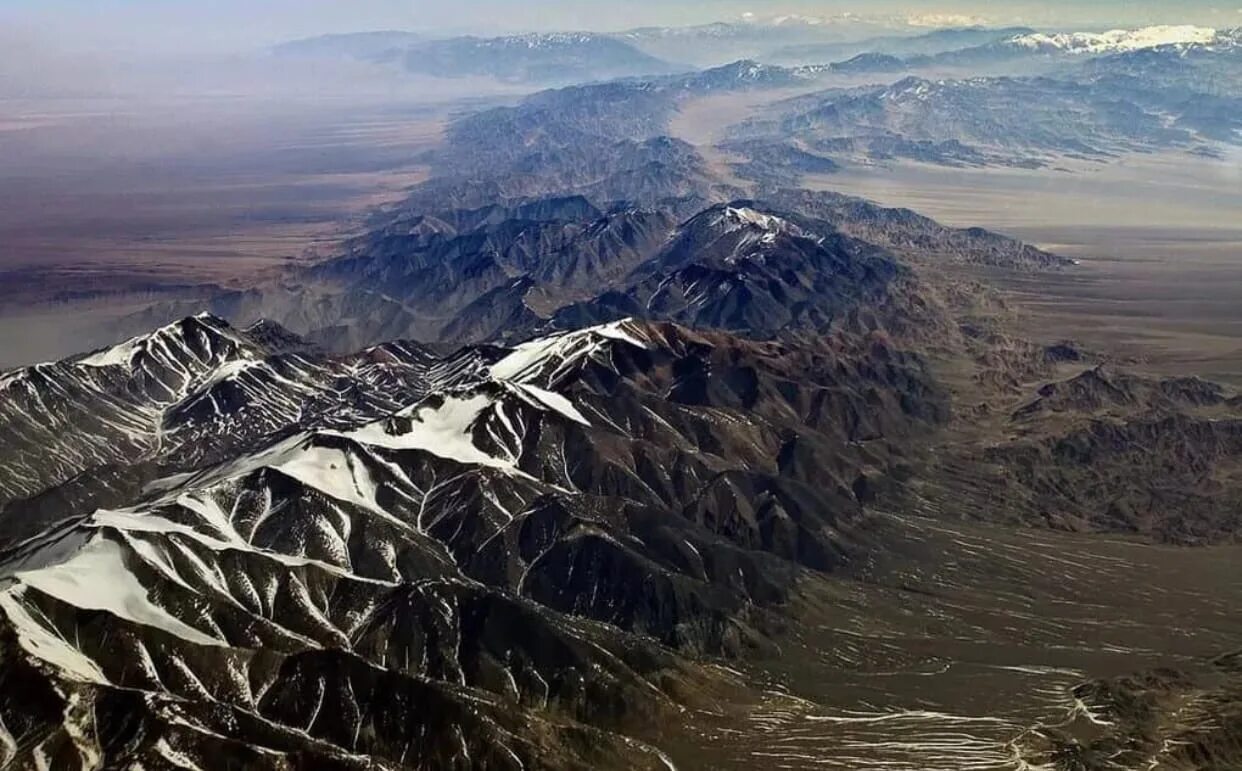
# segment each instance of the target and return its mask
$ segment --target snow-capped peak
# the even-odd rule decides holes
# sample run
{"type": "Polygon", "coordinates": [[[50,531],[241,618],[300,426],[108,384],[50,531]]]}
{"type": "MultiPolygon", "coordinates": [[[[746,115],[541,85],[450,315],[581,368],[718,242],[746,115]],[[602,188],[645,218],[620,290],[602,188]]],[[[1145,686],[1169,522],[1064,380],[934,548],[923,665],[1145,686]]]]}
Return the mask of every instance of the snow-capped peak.
{"type": "Polygon", "coordinates": [[[508,355],[491,366],[489,374],[493,379],[526,384],[538,383],[551,384],[556,382],[561,374],[595,353],[612,341],[618,341],[639,347],[646,347],[641,331],[629,319],[558,335],[544,337],[519,345],[508,355]]]}
{"type": "Polygon", "coordinates": [[[1117,53],[1171,45],[1211,44],[1217,39],[1218,31],[1212,28],[1183,25],[1172,26],[1164,25],[1130,30],[1116,29],[1101,33],[1077,32],[1049,33],[1036,33],[1018,36],[1008,41],[1012,45],[1037,51],[1083,54],[1117,53]]]}
{"type": "Polygon", "coordinates": [[[132,338],[113,346],[102,349],[80,359],[76,363],[81,366],[94,367],[129,366],[135,354],[145,352],[155,355],[158,351],[165,356],[182,355],[189,346],[197,345],[209,350],[213,338],[230,342],[240,347],[245,344],[231,329],[226,322],[208,313],[201,313],[168,324],[150,333],[132,338]]]}
{"type": "Polygon", "coordinates": [[[755,227],[773,233],[784,231],[790,229],[790,222],[778,216],[763,213],[750,207],[744,206],[736,207],[730,206],[724,208],[718,222],[727,223],[734,226],[740,226],[755,227]]]}
{"type": "Polygon", "coordinates": [[[513,47],[534,49],[557,48],[589,44],[600,40],[601,36],[587,32],[559,32],[555,33],[531,33],[480,40],[480,45],[487,47],[513,47]]]}

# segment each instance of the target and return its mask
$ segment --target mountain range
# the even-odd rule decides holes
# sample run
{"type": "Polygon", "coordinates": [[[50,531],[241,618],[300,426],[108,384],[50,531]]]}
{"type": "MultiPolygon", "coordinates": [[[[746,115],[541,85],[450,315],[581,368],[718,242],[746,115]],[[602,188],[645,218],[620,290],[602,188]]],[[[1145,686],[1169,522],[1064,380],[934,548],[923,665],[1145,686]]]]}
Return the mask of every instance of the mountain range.
{"type": "Polygon", "coordinates": [[[880,345],[824,341],[793,348],[660,323],[614,322],[502,348],[487,346],[441,355],[401,343],[337,359],[311,353],[271,325],[240,332],[212,316],[196,316],[80,359],[10,373],[3,384],[6,429],[38,410],[56,442],[48,445],[25,431],[6,431],[5,492],[46,490],[4,508],[5,534],[0,715],[12,740],[6,760],[70,767],[95,763],[350,767],[360,762],[478,767],[662,767],[665,753],[619,732],[657,720],[716,679],[688,656],[734,654],[766,643],[773,606],[791,591],[801,565],[824,571],[850,557],[841,530],[858,512],[852,480],[893,450],[888,444],[943,417],[920,362],[880,345]]]}
{"type": "MultiPolygon", "coordinates": [[[[779,669],[787,645],[805,678],[879,672],[954,638],[909,626],[930,609],[992,651],[1013,631],[1007,581],[1032,602],[1051,602],[1059,590],[1009,563],[998,523],[1062,532],[1130,534],[1161,542],[1211,544],[1237,538],[1237,490],[1228,472],[1242,455],[1241,396],[1196,378],[1157,380],[1117,370],[1071,343],[1043,346],[1012,337],[987,308],[987,288],[959,284],[943,271],[970,259],[1032,270],[1063,270],[1069,262],[985,231],[951,231],[915,214],[831,194],[773,190],[773,204],[742,201],[710,207],[651,241],[652,257],[602,251],[580,265],[520,249],[484,251],[552,274],[558,287],[598,284],[612,259],[635,261],[621,288],[558,310],[548,331],[507,342],[520,325],[492,328],[487,342],[455,348],[399,341],[333,355],[268,320],[241,329],[210,313],[187,317],[100,351],[6,373],[0,381],[3,543],[0,547],[0,711],[7,762],[45,766],[656,768],[737,763],[782,724],[755,724],[723,743],[711,727],[731,710],[802,709],[834,689],[784,696],[747,663],[779,669]],[[802,660],[796,640],[856,609],[860,618],[892,625],[870,664],[802,660]],[[959,604],[954,583],[984,578],[995,615],[959,604]],[[960,571],[948,580],[936,571],[945,558],[960,571]],[[954,528],[950,541],[922,528],[954,528]],[[971,372],[966,389],[947,375],[971,372]]],[[[957,726],[971,738],[944,746],[923,735],[900,752],[946,770],[1014,753],[1034,764],[1065,751],[1075,714],[1116,716],[1103,749],[1125,741],[1135,762],[1232,745],[1234,727],[1189,717],[1181,745],[1137,740],[1154,729],[1124,701],[1133,684],[1098,681],[1035,714],[997,705],[998,734],[957,726]]],[[[575,213],[596,218],[581,231],[607,245],[617,227],[579,198],[511,210],[477,210],[410,224],[414,243],[495,238],[575,213]]],[[[1170,676],[1187,697],[1229,709],[1225,695],[1201,696],[1192,670],[1170,676]]],[[[888,741],[859,737],[865,758],[901,757],[888,741]]],[[[822,631],[816,650],[849,651],[849,631],[822,631]]],[[[347,264],[359,275],[393,263],[398,252],[347,264]]],[[[485,302],[504,316],[505,285],[485,302]]],[[[1040,559],[1027,542],[1017,565],[1040,559]]],[[[1081,580],[1118,582],[1093,570],[1081,580]]],[[[1063,567],[1055,580],[1080,580],[1063,567]]]]}
{"type": "Polygon", "coordinates": [[[682,69],[642,52],[620,39],[592,33],[536,33],[487,38],[468,36],[439,39],[399,31],[332,35],[289,42],[274,48],[277,55],[291,57],[345,58],[398,66],[409,73],[441,78],[485,77],[508,83],[563,84],[675,72],[682,69]]]}
{"type": "MultiPolygon", "coordinates": [[[[622,205],[602,210],[582,196],[534,200],[517,206],[438,212],[399,220],[352,243],[349,253],[296,274],[280,285],[219,293],[205,301],[214,313],[251,323],[268,317],[321,345],[341,351],[387,339],[404,337],[451,343],[520,338],[540,332],[627,317],[658,318],[774,336],[786,331],[824,328],[874,294],[903,280],[891,249],[949,263],[995,264],[1022,269],[1069,265],[1069,261],[981,229],[950,229],[914,214],[828,194],[806,197],[776,188],[768,193],[777,204],[742,200],[705,207],[683,221],[659,206],[622,205]],[[847,270],[851,281],[841,285],[840,270],[847,270]]],[[[126,322],[139,330],[202,305],[203,299],[160,303],[126,322]]]]}
{"type": "Polygon", "coordinates": [[[1031,165],[1237,142],[1236,46],[1197,31],[1050,37],[1024,30],[962,29],[891,41],[843,62],[786,67],[748,59],[688,73],[668,70],[644,48],[718,36],[749,46],[832,43],[832,25],[795,18],[697,28],[439,41],[397,33],[323,38],[283,48],[283,55],[354,56],[439,76],[481,75],[531,83],[588,80],[454,116],[440,145],[418,159],[432,174],[329,256],[244,288],[194,288],[152,303],[105,331],[113,343],[0,376],[0,768],[490,769],[887,768],[1098,771],[1237,767],[1242,761],[1242,675],[1235,547],[1242,538],[1242,393],[1195,376],[1160,377],[1074,340],[1029,340],[994,276],[1072,280],[1076,261],[987,229],[949,227],[913,211],[795,185],[803,174],[831,175],[844,164],[905,159],[957,165],[1031,165]],[[821,79],[862,76],[928,58],[1000,47],[1051,60],[1044,76],[903,77],[892,83],[826,88],[821,79]],[[711,148],[672,136],[671,122],[702,97],[760,97],[782,96],[711,148]]]}
{"type": "MultiPolygon", "coordinates": [[[[910,74],[892,84],[820,91],[780,102],[761,116],[732,127],[726,147],[741,147],[747,154],[796,142],[802,151],[840,162],[910,160],[947,165],[1055,166],[1063,158],[1104,160],[1129,154],[1176,148],[1215,154],[1215,144],[1236,145],[1240,136],[1236,84],[1242,48],[1165,47],[1095,57],[1048,75],[932,79],[910,74]]],[[[889,57],[867,57],[843,63],[840,67],[866,72],[902,72],[908,68],[889,57]]],[[[784,176],[787,181],[797,181],[795,173],[784,176]]]]}
{"type": "Polygon", "coordinates": [[[857,58],[853,67],[837,66],[837,73],[893,71],[897,59],[905,70],[1001,68],[1009,73],[1055,59],[1096,56],[1157,49],[1220,50],[1238,46],[1239,31],[1182,25],[1109,30],[1105,32],[1044,32],[1025,27],[967,27],[938,29],[918,34],[890,34],[872,37],[848,37],[838,25],[794,21],[786,23],[721,23],[689,27],[642,28],[614,34],[580,32],[523,34],[487,38],[470,36],[439,38],[422,33],[383,31],[329,35],[293,41],[274,47],[275,54],[286,57],[346,58],[399,66],[412,73],[443,78],[484,77],[512,83],[563,85],[616,78],[649,76],[717,67],[742,58],[770,63],[821,67],[857,58]],[[861,68],[862,62],[883,63],[883,69],[861,68]]]}

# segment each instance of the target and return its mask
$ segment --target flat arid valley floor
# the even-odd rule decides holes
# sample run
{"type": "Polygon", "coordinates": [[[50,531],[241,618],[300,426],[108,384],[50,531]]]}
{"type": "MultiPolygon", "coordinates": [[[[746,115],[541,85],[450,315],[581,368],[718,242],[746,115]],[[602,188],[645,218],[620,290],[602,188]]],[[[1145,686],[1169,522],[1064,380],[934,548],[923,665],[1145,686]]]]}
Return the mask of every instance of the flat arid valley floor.
{"type": "Polygon", "coordinates": [[[1027,275],[989,271],[980,275],[1005,288],[1025,316],[1026,332],[1041,339],[1073,338],[1087,345],[1132,358],[1163,375],[1193,374],[1235,384],[1242,383],[1242,284],[1238,280],[1242,249],[1242,152],[1219,161],[1179,154],[1128,157],[1105,164],[1080,164],[1071,170],[1015,171],[908,167],[858,170],[814,179],[811,185],[870,198],[886,205],[907,207],[955,226],[983,225],[1080,260],[1076,268],[1057,274],[1027,275]]]}
{"type": "Polygon", "coordinates": [[[0,368],[66,355],[82,348],[82,334],[99,321],[140,306],[153,293],[193,284],[243,285],[286,264],[327,252],[361,225],[368,209],[396,199],[427,175],[417,155],[440,140],[443,109],[425,105],[398,108],[389,103],[283,103],[278,106],[222,97],[156,105],[103,104],[72,101],[17,104],[0,131],[0,246],[0,368]]]}
{"type": "Polygon", "coordinates": [[[706,711],[691,718],[699,739],[674,757],[690,768],[885,768],[936,771],[1032,769],[1019,754],[1029,731],[1054,728],[1090,738],[1103,721],[1071,689],[1088,678],[1120,677],[1153,667],[1172,667],[1194,672],[1209,670],[1209,659],[1236,645],[1242,626],[1232,609],[1242,598],[1242,578],[1236,569],[1239,547],[1185,549],[1107,538],[954,523],[904,514],[886,516],[874,525],[889,549],[887,558],[865,567],[866,582],[841,581],[839,593],[819,597],[819,606],[806,609],[807,625],[762,666],[774,683],[759,703],[738,708],[745,714],[706,711]]]}

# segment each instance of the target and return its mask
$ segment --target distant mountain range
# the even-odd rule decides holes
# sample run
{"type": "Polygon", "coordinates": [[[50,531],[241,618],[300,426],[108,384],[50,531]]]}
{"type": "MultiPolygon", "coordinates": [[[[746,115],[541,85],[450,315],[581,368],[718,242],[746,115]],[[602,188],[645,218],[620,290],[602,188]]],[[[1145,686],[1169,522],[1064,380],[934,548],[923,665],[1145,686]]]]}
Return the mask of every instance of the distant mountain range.
{"type": "Polygon", "coordinates": [[[987,27],[943,28],[922,34],[901,36],[889,35],[856,41],[787,46],[766,52],[764,58],[777,63],[825,63],[865,54],[883,54],[898,57],[926,56],[999,42],[1034,33],[1033,29],[1026,27],[991,28],[987,27]]]}
{"type": "Polygon", "coordinates": [[[716,67],[736,58],[765,63],[766,85],[772,86],[773,63],[797,64],[787,70],[785,83],[833,74],[859,76],[946,69],[989,74],[1037,74],[1049,74],[1058,61],[1151,50],[1190,51],[1227,51],[1238,47],[1242,32],[1190,26],[1167,26],[1103,32],[1040,32],[1024,27],[995,28],[973,27],[939,29],[919,34],[879,36],[852,40],[836,38],[844,32],[831,26],[795,19],[787,22],[715,24],[695,27],[644,28],[609,35],[590,33],[542,33],[486,38],[465,36],[438,40],[415,33],[391,31],[330,35],[278,45],[274,52],[285,57],[349,58],[397,67],[416,74],[441,78],[483,77],[514,84],[565,85],[622,78],[649,77],[693,70],[697,64],[716,67]],[[780,46],[792,36],[812,41],[780,46]]]}
{"type": "MultiPolygon", "coordinates": [[[[1046,71],[1049,63],[1066,63],[1078,59],[1124,53],[1158,50],[1177,52],[1201,50],[1228,50],[1238,47],[1239,35],[1236,30],[1221,30],[1191,26],[1160,26],[1135,29],[1120,29],[1101,33],[1083,32],[1046,33],[1030,31],[1021,34],[999,36],[992,40],[969,46],[945,48],[939,51],[920,54],[895,55],[907,70],[955,68],[963,70],[995,68],[999,66],[1016,74],[1032,74],[1031,67],[1038,65],[1046,71]]],[[[883,71],[893,71],[894,63],[886,60],[883,71]]],[[[878,53],[893,53],[880,49],[878,53]]]]}
{"type": "Polygon", "coordinates": [[[487,39],[470,37],[428,42],[404,49],[400,57],[401,64],[410,72],[440,77],[485,76],[508,82],[570,83],[673,72],[679,68],[641,52],[626,43],[607,36],[585,33],[535,34],[487,39]]]}
{"type": "Polygon", "coordinates": [[[733,127],[728,145],[753,156],[797,142],[799,150],[839,162],[850,160],[885,161],[903,159],[949,165],[1044,166],[1064,157],[1104,159],[1127,153],[1179,147],[1214,155],[1216,143],[1237,144],[1242,136],[1242,50],[1235,34],[1179,28],[1102,36],[1107,42],[1085,49],[1032,45],[1030,36],[930,57],[903,58],[869,53],[829,66],[829,72],[872,75],[883,81],[912,69],[943,67],[983,67],[1005,62],[1024,70],[1027,59],[1038,58],[1044,75],[943,78],[907,76],[891,84],[828,90],[788,100],[769,109],[768,114],[733,127]]]}
{"type": "Polygon", "coordinates": [[[344,57],[399,66],[411,73],[443,78],[486,77],[509,83],[565,84],[616,78],[669,73],[684,69],[655,58],[614,37],[589,33],[561,33],[529,34],[490,38],[460,37],[445,39],[425,39],[415,35],[383,32],[328,36],[284,44],[276,49],[278,55],[344,57]]]}
{"type": "MultiPolygon", "coordinates": [[[[840,234],[889,248],[917,243],[946,259],[1026,268],[1058,264],[984,233],[951,235],[951,229],[920,223],[881,208],[842,207],[810,213],[804,200],[787,206],[777,194],[806,174],[830,174],[848,162],[907,159],[951,165],[1046,165],[1068,156],[1098,159],[1161,147],[1205,148],[1231,139],[1239,114],[1227,98],[1185,100],[1184,77],[1164,84],[1153,78],[1100,74],[1110,57],[1090,57],[1059,78],[984,78],[937,80],[909,77],[890,85],[820,91],[772,104],[761,118],[736,126],[721,148],[737,177],[728,180],[694,145],[668,136],[668,124],[685,103],[708,95],[792,87],[810,89],[836,67],[782,67],[746,61],[688,74],[628,79],[543,91],[511,105],[462,115],[447,127],[445,144],[422,158],[435,174],[338,257],[270,284],[163,303],[123,321],[118,332],[133,335],[203,308],[243,324],[266,317],[339,352],[398,337],[456,343],[522,336],[623,317],[646,318],[648,303],[673,301],[653,291],[651,275],[671,290],[691,274],[674,269],[664,248],[718,206],[753,200],[752,208],[794,223],[807,216],[821,221],[798,228],[847,251],[857,248],[840,234]]],[[[755,297],[740,305],[729,294],[696,296],[679,311],[669,304],[658,317],[691,324],[699,314],[730,330],[735,307],[770,304],[772,311],[744,323],[767,334],[815,327],[806,318],[784,312],[784,302],[802,292],[817,293],[816,280],[795,271],[758,278],[740,269],[759,269],[758,255],[743,249],[747,262],[681,267],[724,276],[755,297]]],[[[756,236],[755,250],[773,246],[807,264],[800,240],[773,233],[773,245],[756,236]]],[[[1176,57],[1180,70],[1203,54],[1176,57]]]]}

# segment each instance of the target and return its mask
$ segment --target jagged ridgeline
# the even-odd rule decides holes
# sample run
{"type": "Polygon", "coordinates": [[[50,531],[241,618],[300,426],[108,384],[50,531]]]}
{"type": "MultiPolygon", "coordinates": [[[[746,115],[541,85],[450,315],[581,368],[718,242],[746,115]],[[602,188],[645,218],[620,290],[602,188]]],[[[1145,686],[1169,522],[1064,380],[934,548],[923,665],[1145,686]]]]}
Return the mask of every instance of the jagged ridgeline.
{"type": "Polygon", "coordinates": [[[944,419],[943,406],[920,361],[880,343],[827,338],[816,344],[764,343],[662,323],[623,321],[533,340],[513,348],[468,348],[446,356],[398,343],[340,358],[317,354],[271,324],[236,331],[217,318],[199,315],[87,357],[10,373],[2,388],[8,426],[38,405],[48,428],[5,432],[5,490],[12,500],[3,513],[5,532],[29,536],[5,550],[0,708],[11,762],[58,766],[192,763],[202,767],[375,763],[498,767],[575,766],[660,767],[660,751],[613,732],[674,712],[710,678],[688,655],[733,655],[765,645],[778,610],[803,570],[832,571],[855,553],[856,480],[901,460],[900,442],[944,419]]]}
{"type": "MultiPolygon", "coordinates": [[[[214,313],[246,324],[270,318],[328,349],[342,353],[384,340],[404,338],[457,344],[502,339],[515,341],[540,333],[629,317],[672,320],[768,338],[808,331],[826,331],[835,324],[867,325],[858,314],[868,307],[884,305],[882,324],[897,332],[932,331],[944,319],[922,318],[915,274],[901,261],[911,259],[943,264],[974,263],[1029,269],[1057,268],[1071,262],[986,230],[949,228],[905,210],[887,209],[844,196],[773,188],[760,201],[740,200],[697,209],[684,219],[665,206],[624,204],[602,209],[583,196],[539,198],[511,205],[403,214],[350,244],[345,254],[300,272],[292,283],[216,294],[206,300],[214,313]]],[[[202,307],[198,301],[164,302],[127,320],[125,330],[133,334],[202,307]]]]}

